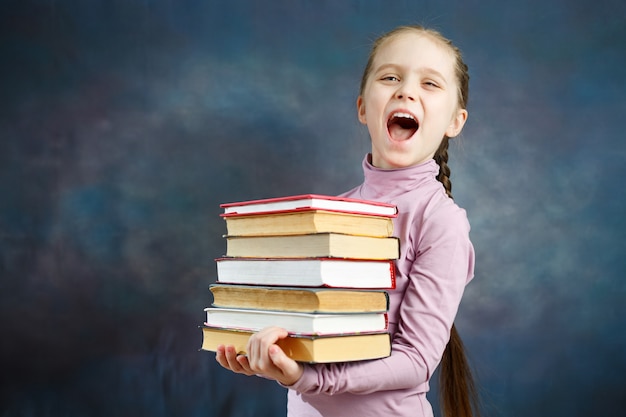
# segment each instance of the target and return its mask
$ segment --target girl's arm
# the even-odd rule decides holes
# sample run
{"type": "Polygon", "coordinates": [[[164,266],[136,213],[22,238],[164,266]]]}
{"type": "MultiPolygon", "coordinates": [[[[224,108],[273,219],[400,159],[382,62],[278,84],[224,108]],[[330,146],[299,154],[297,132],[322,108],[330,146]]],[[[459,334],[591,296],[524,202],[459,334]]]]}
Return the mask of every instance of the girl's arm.
{"type": "Polygon", "coordinates": [[[358,394],[366,394],[378,391],[406,389],[423,385],[426,392],[428,382],[440,360],[449,338],[449,333],[458,309],[465,286],[473,274],[474,251],[469,238],[469,225],[464,213],[439,213],[420,225],[419,241],[416,245],[419,249],[412,262],[408,262],[407,271],[399,271],[408,276],[409,282],[400,305],[397,327],[392,342],[392,352],[390,357],[371,361],[331,364],[306,365],[301,378],[294,384],[287,387],[306,394],[322,393],[330,395],[347,392],[358,394]]]}

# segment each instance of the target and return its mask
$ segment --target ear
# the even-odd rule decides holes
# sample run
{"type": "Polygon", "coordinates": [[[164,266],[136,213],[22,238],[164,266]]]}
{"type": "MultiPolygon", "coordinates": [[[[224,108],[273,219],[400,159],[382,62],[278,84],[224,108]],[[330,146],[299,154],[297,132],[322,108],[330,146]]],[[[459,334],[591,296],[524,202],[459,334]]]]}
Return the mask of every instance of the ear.
{"type": "Polygon", "coordinates": [[[358,117],[359,121],[363,124],[367,124],[366,119],[365,113],[366,113],[365,109],[365,105],[363,99],[364,98],[360,95],[357,99],[356,103],[357,107],[358,117]]]}
{"type": "Polygon", "coordinates": [[[450,138],[456,137],[461,132],[466,121],[468,117],[468,113],[466,109],[459,109],[452,120],[446,131],[446,136],[450,138]]]}

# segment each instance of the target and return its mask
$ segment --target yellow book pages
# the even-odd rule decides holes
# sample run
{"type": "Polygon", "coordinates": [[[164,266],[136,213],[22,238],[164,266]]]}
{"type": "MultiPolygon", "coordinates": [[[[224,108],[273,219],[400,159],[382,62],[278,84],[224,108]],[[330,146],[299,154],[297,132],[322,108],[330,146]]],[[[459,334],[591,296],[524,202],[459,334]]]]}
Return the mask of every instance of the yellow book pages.
{"type": "Polygon", "coordinates": [[[384,291],[365,291],[318,288],[274,287],[269,287],[245,285],[212,284],[210,288],[214,298],[213,306],[227,308],[240,308],[317,313],[364,312],[381,312],[388,310],[388,294],[384,291]]]}
{"type": "MultiPolygon", "coordinates": [[[[389,356],[391,349],[389,333],[376,333],[374,334],[361,334],[341,336],[321,337],[304,337],[292,335],[281,340],[277,343],[288,356],[297,361],[313,363],[326,363],[355,361],[381,358],[389,356]]],[[[252,333],[235,330],[202,327],[203,335],[202,350],[211,351],[216,351],[218,345],[233,345],[239,354],[245,354],[248,340],[252,333]]]]}
{"type": "Polygon", "coordinates": [[[231,236],[280,235],[323,233],[331,232],[357,235],[381,237],[391,237],[393,232],[393,222],[390,217],[370,216],[323,211],[303,211],[299,212],[276,213],[271,215],[253,215],[233,217],[226,217],[227,234],[231,236]]]}
{"type": "Polygon", "coordinates": [[[227,237],[227,247],[226,256],[231,257],[285,258],[296,257],[324,257],[380,260],[385,259],[397,259],[399,255],[399,240],[393,237],[385,238],[348,235],[332,233],[317,234],[284,236],[227,237]]]}

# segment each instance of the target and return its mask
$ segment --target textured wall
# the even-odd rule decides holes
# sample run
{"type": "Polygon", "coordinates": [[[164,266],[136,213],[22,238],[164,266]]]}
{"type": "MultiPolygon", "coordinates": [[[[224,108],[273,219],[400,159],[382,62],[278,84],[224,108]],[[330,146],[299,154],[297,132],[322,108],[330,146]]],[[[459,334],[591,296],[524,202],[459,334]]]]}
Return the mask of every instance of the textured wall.
{"type": "Polygon", "coordinates": [[[214,259],[225,250],[219,202],[310,192],[338,193],[361,182],[360,161],[369,148],[366,130],[356,120],[354,101],[371,39],[398,24],[421,23],[440,29],[463,49],[471,72],[470,119],[450,159],[456,201],[468,210],[478,257],[475,281],[468,287],[457,322],[474,362],[484,394],[486,416],[568,416],[617,415],[626,411],[626,310],[625,211],[626,143],[624,139],[626,39],[626,3],[615,1],[397,1],[88,1],[4,1],[0,6],[0,325],[0,416],[175,416],[279,416],[284,406],[284,392],[271,382],[229,374],[216,367],[212,353],[198,352],[203,309],[209,303],[208,284],[214,280],[214,259]]]}

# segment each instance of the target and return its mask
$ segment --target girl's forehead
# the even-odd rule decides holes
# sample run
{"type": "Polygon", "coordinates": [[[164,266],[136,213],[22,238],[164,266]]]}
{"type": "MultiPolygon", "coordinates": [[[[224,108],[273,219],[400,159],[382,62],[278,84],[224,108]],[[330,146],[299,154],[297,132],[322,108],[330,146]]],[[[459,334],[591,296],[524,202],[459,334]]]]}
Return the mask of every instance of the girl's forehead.
{"type": "Polygon", "coordinates": [[[454,57],[450,48],[439,40],[427,34],[415,32],[406,32],[397,34],[383,42],[379,47],[374,56],[374,68],[387,64],[399,64],[420,65],[427,64],[431,66],[436,66],[438,70],[452,73],[454,66],[454,57]]]}

